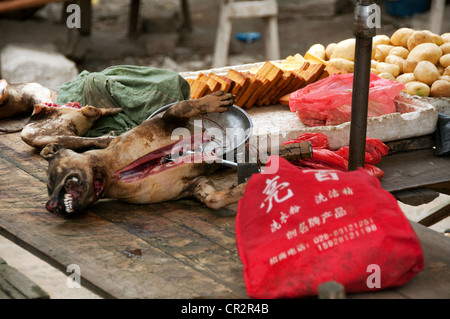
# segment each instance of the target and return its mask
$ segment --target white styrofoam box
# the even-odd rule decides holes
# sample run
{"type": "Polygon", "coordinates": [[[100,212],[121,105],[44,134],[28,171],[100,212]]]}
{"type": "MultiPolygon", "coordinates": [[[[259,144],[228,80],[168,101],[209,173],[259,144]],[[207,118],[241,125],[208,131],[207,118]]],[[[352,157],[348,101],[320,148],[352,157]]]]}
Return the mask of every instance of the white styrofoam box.
{"type": "MultiPolygon", "coordinates": [[[[377,117],[368,118],[367,123],[367,137],[377,138],[384,142],[425,135],[433,133],[436,128],[438,113],[435,107],[430,104],[410,96],[401,93],[395,100],[397,112],[377,117]]],[[[307,126],[300,121],[296,113],[290,111],[288,106],[282,105],[275,105],[263,107],[254,107],[247,111],[253,121],[254,126],[253,130],[253,134],[259,138],[267,137],[272,140],[278,138],[280,144],[291,139],[295,138],[304,133],[309,132],[315,133],[319,132],[327,135],[330,147],[335,150],[341,147],[349,145],[350,127],[350,122],[343,123],[339,125],[331,126],[321,126],[311,127],[307,126]]]]}
{"type": "Polygon", "coordinates": [[[437,98],[433,97],[424,97],[419,99],[434,106],[440,114],[441,113],[450,116],[450,97],[441,97],[437,98]]]}

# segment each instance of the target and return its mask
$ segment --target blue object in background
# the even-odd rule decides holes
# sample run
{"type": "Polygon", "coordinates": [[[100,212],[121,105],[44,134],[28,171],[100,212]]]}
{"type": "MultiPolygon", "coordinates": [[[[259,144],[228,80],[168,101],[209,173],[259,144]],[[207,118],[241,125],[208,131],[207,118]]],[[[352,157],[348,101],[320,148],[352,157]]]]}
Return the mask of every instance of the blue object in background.
{"type": "Polygon", "coordinates": [[[242,42],[249,43],[251,43],[257,41],[261,38],[261,33],[259,32],[245,32],[243,33],[237,33],[236,35],[236,39],[242,42]]]}
{"type": "Polygon", "coordinates": [[[396,16],[411,16],[417,13],[421,13],[426,11],[430,9],[431,0],[386,0],[385,3],[386,11],[390,14],[396,16]]]}

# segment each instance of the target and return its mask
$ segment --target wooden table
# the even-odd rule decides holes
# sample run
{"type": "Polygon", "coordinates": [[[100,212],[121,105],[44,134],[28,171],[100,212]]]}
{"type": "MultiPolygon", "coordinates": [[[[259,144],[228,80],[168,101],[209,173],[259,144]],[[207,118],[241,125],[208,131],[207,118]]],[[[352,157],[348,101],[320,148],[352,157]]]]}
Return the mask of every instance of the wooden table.
{"type": "MultiPolygon", "coordinates": [[[[48,197],[45,184],[47,164],[34,149],[22,142],[19,133],[0,135],[0,234],[9,239],[68,275],[67,267],[72,264],[79,265],[81,272],[81,284],[101,296],[108,298],[247,298],[242,272],[243,268],[236,249],[234,228],[236,209],[236,204],[219,211],[213,211],[191,200],[186,200],[148,205],[131,205],[112,200],[103,200],[97,203],[84,215],[67,219],[48,213],[44,207],[48,197]]],[[[425,255],[426,269],[402,287],[372,293],[347,295],[351,298],[450,298],[450,239],[421,225],[412,223],[422,243],[425,255]]],[[[387,174],[385,178],[386,183],[390,182],[392,171],[398,176],[405,177],[413,173],[406,165],[398,165],[386,158],[381,165],[387,174]]],[[[236,182],[237,178],[233,170],[225,168],[216,175],[217,184],[226,187],[236,182]]],[[[443,159],[447,168],[436,174],[446,182],[450,181],[450,159],[443,159]]],[[[0,127],[14,127],[23,125],[24,121],[0,121],[0,127]]],[[[437,167],[424,166],[421,172],[430,178],[437,167]]]]}

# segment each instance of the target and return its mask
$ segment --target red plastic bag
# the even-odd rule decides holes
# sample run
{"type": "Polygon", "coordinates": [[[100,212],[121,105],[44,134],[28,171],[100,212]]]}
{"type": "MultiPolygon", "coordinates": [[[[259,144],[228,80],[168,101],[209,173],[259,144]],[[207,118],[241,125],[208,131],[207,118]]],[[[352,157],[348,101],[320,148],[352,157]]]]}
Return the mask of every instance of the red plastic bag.
{"type": "Polygon", "coordinates": [[[303,142],[310,141],[313,148],[323,148],[330,149],[329,143],[328,142],[328,138],[325,134],[321,133],[308,133],[308,132],[302,134],[296,138],[294,139],[289,140],[283,143],[283,145],[291,144],[295,143],[299,143],[303,142]]]}
{"type": "MultiPolygon", "coordinates": [[[[381,161],[381,157],[387,155],[390,148],[384,144],[381,140],[367,137],[366,140],[365,159],[365,163],[372,164],[376,164],[381,161]]],[[[348,159],[349,153],[349,146],[344,146],[335,152],[344,158],[348,159]]]]}
{"type": "MultiPolygon", "coordinates": [[[[244,266],[244,277],[248,295],[253,298],[293,298],[317,295],[320,284],[333,280],[343,284],[347,293],[373,291],[403,285],[424,268],[423,252],[417,236],[392,195],[381,188],[379,181],[362,170],[349,172],[330,170],[300,170],[282,158],[273,161],[279,165],[276,174],[256,174],[251,177],[243,197],[239,202],[236,223],[236,237],[239,254],[244,266]]],[[[273,155],[267,164],[272,166],[273,155]]]]}
{"type": "MultiPolygon", "coordinates": [[[[345,74],[334,74],[326,78],[311,84],[292,93],[289,100],[289,106],[291,111],[296,112],[302,122],[309,126],[337,125],[346,122],[350,121],[353,83],[353,73],[345,74]]],[[[396,112],[396,107],[394,103],[394,97],[398,95],[405,87],[403,83],[392,81],[382,78],[372,72],[370,76],[369,93],[368,117],[378,116],[391,113],[396,112]]]]}
{"type": "MultiPolygon", "coordinates": [[[[310,141],[313,149],[313,157],[308,159],[292,160],[291,163],[302,169],[306,168],[313,169],[335,169],[345,171],[349,170],[348,169],[349,146],[345,146],[336,151],[331,150],[328,143],[328,137],[322,133],[304,133],[296,138],[283,143],[283,145],[310,141]]],[[[380,179],[384,176],[384,172],[373,164],[380,163],[382,156],[388,155],[389,147],[382,142],[381,140],[368,137],[366,139],[365,162],[364,169],[371,175],[380,179]]]]}

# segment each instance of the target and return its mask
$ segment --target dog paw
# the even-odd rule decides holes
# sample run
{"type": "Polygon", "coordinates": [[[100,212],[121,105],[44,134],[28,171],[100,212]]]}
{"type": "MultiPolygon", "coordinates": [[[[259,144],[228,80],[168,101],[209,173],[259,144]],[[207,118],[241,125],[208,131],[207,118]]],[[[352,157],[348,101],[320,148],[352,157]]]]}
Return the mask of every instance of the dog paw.
{"type": "Polygon", "coordinates": [[[233,105],[234,101],[233,95],[230,93],[225,93],[222,91],[217,91],[215,92],[210,94],[202,98],[203,99],[206,106],[206,110],[208,113],[219,112],[223,112],[227,111],[227,108],[233,105]]]}

